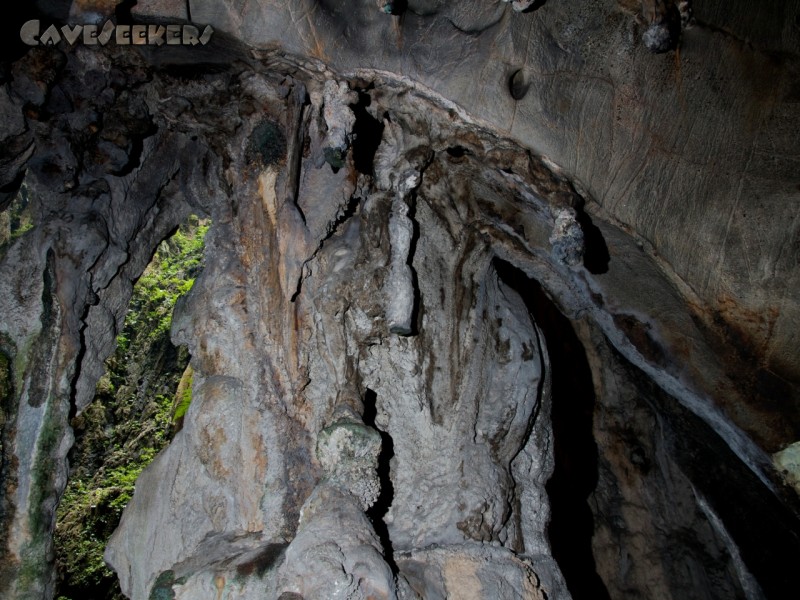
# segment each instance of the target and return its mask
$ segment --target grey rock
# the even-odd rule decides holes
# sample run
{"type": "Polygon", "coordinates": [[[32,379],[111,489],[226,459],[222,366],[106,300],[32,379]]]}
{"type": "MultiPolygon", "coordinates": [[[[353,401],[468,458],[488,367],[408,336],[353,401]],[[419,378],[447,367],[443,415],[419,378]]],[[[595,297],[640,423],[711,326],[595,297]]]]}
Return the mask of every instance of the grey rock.
{"type": "Polygon", "coordinates": [[[541,0],[503,0],[503,2],[507,2],[512,4],[512,7],[515,12],[523,12],[527,10],[536,4],[541,2],[541,0]]]}
{"type": "MultiPolygon", "coordinates": [[[[216,45],[184,54],[150,49],[32,50],[13,64],[1,97],[4,187],[26,173],[35,227],[7,248],[0,261],[0,347],[13,366],[13,397],[2,400],[2,596],[11,598],[52,597],[55,582],[50,545],[55,505],[66,481],[70,414],[84,409],[115,341],[132,288],[157,244],[193,210],[212,217],[205,270],[176,311],[171,335],[191,351],[197,389],[182,430],[143,475],[105,555],[129,596],[282,598],[597,597],[732,598],[796,588],[797,502],[770,458],[800,437],[796,215],[798,45],[793,6],[752,19],[744,2],[644,3],[678,16],[681,50],[668,13],[644,14],[639,2],[590,3],[583,12],[556,1],[517,15],[501,2],[409,2],[404,14],[387,16],[376,3],[191,2],[192,20],[214,26],[216,45]]],[[[184,2],[144,0],[132,9],[144,18],[188,17],[184,2]]]]}
{"type": "Polygon", "coordinates": [[[512,600],[542,600],[548,596],[544,595],[535,572],[527,561],[521,560],[508,550],[487,545],[465,544],[461,546],[420,550],[399,556],[399,561],[409,585],[420,598],[440,600],[455,597],[468,599],[501,598],[512,600]]]}
{"type": "Polygon", "coordinates": [[[357,94],[349,89],[347,82],[339,82],[330,80],[325,82],[322,101],[323,105],[323,117],[327,127],[325,152],[327,161],[337,168],[344,166],[344,156],[351,142],[352,136],[352,129],[355,122],[355,116],[348,105],[355,104],[358,100],[357,94]]]}
{"type": "Polygon", "coordinates": [[[394,580],[391,571],[384,561],[379,541],[355,497],[336,488],[323,483],[317,487],[304,505],[297,534],[287,550],[285,561],[277,575],[277,591],[282,594],[296,594],[310,600],[335,599],[340,600],[395,599],[394,580]]]}
{"type": "Polygon", "coordinates": [[[575,210],[571,208],[563,208],[556,211],[553,231],[549,239],[552,246],[552,252],[556,260],[568,266],[576,266],[581,264],[585,252],[584,243],[585,239],[583,231],[576,218],[575,210]]]}
{"type": "MultiPolygon", "coordinates": [[[[319,433],[317,440],[317,456],[326,478],[332,484],[338,486],[354,495],[359,501],[363,510],[370,508],[378,498],[380,487],[377,475],[377,462],[381,447],[380,435],[375,431],[361,424],[349,422],[337,422],[319,433]]],[[[301,511],[301,520],[305,513],[301,511]]]]}
{"type": "Polygon", "coordinates": [[[644,32],[642,38],[645,45],[651,52],[658,53],[666,52],[674,47],[675,41],[668,23],[661,22],[651,24],[644,32]]]}
{"type": "Polygon", "coordinates": [[[413,234],[413,223],[407,216],[409,208],[401,197],[394,199],[392,206],[392,211],[389,218],[389,235],[392,248],[390,268],[384,291],[386,298],[386,319],[389,331],[393,333],[405,335],[411,334],[413,330],[413,309],[415,296],[412,271],[408,265],[409,256],[413,234]]]}

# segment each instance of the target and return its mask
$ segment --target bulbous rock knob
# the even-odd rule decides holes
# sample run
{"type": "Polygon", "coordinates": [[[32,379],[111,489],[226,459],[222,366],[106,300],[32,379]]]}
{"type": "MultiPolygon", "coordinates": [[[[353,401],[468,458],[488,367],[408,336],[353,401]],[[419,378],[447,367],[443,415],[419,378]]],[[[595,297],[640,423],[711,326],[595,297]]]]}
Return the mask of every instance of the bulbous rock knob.
{"type": "Polygon", "coordinates": [[[338,422],[320,431],[318,436],[316,453],[327,480],[357,497],[364,511],[375,503],[380,493],[380,484],[377,472],[378,460],[382,442],[380,434],[375,430],[365,425],[351,422],[338,422]]]}

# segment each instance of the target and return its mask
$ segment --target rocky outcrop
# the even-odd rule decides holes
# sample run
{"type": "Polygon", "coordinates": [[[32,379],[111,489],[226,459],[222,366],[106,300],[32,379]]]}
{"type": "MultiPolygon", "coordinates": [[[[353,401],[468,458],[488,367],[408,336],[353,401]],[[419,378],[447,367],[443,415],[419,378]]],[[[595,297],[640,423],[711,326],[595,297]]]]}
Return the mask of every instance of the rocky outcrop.
{"type": "MultiPolygon", "coordinates": [[[[494,253],[481,237],[468,223],[448,223],[438,213],[438,194],[416,191],[415,213],[420,229],[413,253],[417,282],[416,336],[399,337],[391,325],[383,294],[396,274],[397,240],[390,211],[426,177],[435,150],[417,145],[422,136],[414,135],[412,147],[396,142],[396,162],[375,160],[376,180],[393,179],[388,170],[422,156],[424,173],[402,178],[387,194],[349,162],[349,174],[313,165],[314,146],[305,159],[288,146],[284,162],[301,161],[298,201],[283,195],[274,165],[253,164],[246,155],[228,171],[240,173],[229,199],[238,214],[232,219],[212,209],[214,228],[207,239],[208,264],[173,323],[173,339],[189,345],[194,367],[194,397],[182,431],[143,476],[106,556],[120,574],[124,592],[145,598],[162,573],[169,571],[186,584],[174,587],[178,596],[193,597],[213,571],[232,582],[241,561],[264,548],[289,544],[275,580],[276,591],[319,597],[332,574],[322,570],[317,581],[307,575],[315,559],[342,574],[342,593],[395,597],[394,575],[368,585],[357,557],[365,550],[378,560],[381,548],[363,513],[376,499],[378,477],[353,459],[376,460],[381,436],[358,422],[371,401],[374,425],[392,440],[394,456],[388,471],[394,491],[385,526],[395,552],[465,543],[498,544],[547,560],[546,520],[524,517],[518,502],[534,503],[539,514],[547,513],[544,486],[553,465],[544,449],[550,442],[545,360],[537,330],[517,292],[503,283],[492,264],[494,253]],[[302,214],[331,214],[329,223],[302,222],[302,214]],[[364,530],[365,541],[351,544],[348,537],[364,530]],[[351,198],[321,192],[344,187],[351,198]],[[169,512],[154,520],[151,509],[157,505],[169,512]],[[183,468],[193,455],[200,459],[198,467],[183,468]],[[362,453],[353,439],[371,440],[362,453]],[[344,200],[349,211],[337,214],[336,204],[344,200]],[[454,310],[466,327],[454,329],[454,310]],[[306,501],[317,476],[323,481],[306,501]],[[242,247],[240,239],[259,241],[242,247]]],[[[245,147],[262,116],[255,115],[230,142],[231,148],[245,147]]],[[[392,110],[393,126],[416,132],[402,114],[392,110]]],[[[285,131],[292,125],[276,110],[274,117],[285,131]]],[[[256,76],[245,72],[241,77],[257,89],[256,76]]],[[[410,231],[399,259],[410,254],[410,231]]],[[[431,177],[431,186],[444,184],[440,177],[431,177]]],[[[414,290],[405,304],[413,309],[414,290]]]]}
{"type": "Polygon", "coordinates": [[[213,26],[216,35],[208,46],[32,48],[12,64],[0,105],[10,116],[0,168],[5,189],[16,189],[23,172],[35,206],[35,228],[11,244],[2,260],[2,350],[8,361],[3,407],[3,594],[16,599],[52,594],[50,539],[54,507],[65,483],[70,414],[83,411],[110,352],[135,281],[155,248],[190,212],[211,216],[205,270],[175,312],[171,337],[191,353],[194,399],[174,440],[143,474],[105,555],[130,598],[619,598],[779,598],[796,585],[794,564],[800,552],[797,499],[776,470],[770,455],[800,438],[797,398],[800,367],[793,351],[798,309],[794,211],[797,113],[794,102],[798,55],[794,4],[784,4],[784,17],[747,18],[747,2],[713,3],[688,11],[686,3],[597,2],[578,14],[567,3],[434,3],[300,3],[138,2],[130,11],[138,19],[184,19],[213,26]]]}

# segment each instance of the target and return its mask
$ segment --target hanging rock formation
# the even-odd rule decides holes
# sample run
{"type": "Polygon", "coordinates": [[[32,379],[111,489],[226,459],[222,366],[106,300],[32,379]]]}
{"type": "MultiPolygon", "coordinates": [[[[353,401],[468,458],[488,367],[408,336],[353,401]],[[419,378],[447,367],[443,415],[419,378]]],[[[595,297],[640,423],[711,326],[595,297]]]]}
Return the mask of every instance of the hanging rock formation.
{"type": "MultiPolygon", "coordinates": [[[[226,2],[143,0],[116,6],[116,22],[193,23],[214,28],[206,45],[61,45],[10,48],[0,73],[0,209],[9,208],[23,180],[29,191],[35,227],[4,245],[0,259],[0,596],[16,599],[53,597],[53,513],[68,476],[69,419],[86,407],[120,330],[132,288],[158,244],[192,213],[212,218],[203,273],[175,309],[171,338],[192,353],[193,398],[180,432],[144,472],[105,554],[128,597],[145,599],[590,598],[785,598],[798,588],[800,511],[789,449],[800,439],[798,212],[800,5],[777,0],[761,11],[746,2],[591,2],[578,9],[566,2],[226,2]]],[[[105,13],[107,3],[75,2],[64,12],[42,1],[30,13],[47,23],[105,13]]]]}

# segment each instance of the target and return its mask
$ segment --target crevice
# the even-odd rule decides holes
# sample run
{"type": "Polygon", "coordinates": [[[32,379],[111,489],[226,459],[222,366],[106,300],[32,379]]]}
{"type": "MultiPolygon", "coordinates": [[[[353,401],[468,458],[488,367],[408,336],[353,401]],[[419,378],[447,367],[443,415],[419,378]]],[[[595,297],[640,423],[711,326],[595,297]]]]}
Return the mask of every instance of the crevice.
{"type": "Polygon", "coordinates": [[[470,155],[473,153],[459,144],[455,146],[447,147],[445,152],[451,157],[457,159],[462,158],[466,155],[470,155]]]}
{"type": "Polygon", "coordinates": [[[342,212],[337,217],[332,224],[329,224],[328,229],[328,233],[321,241],[319,247],[321,249],[326,241],[332,237],[338,230],[340,226],[346,222],[356,214],[361,198],[355,195],[350,197],[347,204],[342,212]]]}
{"type": "Polygon", "coordinates": [[[576,219],[582,229],[584,236],[584,253],[583,260],[584,266],[591,274],[602,274],[607,272],[610,259],[609,251],[601,231],[593,222],[589,215],[584,210],[578,210],[576,219]]]}
{"type": "Polygon", "coordinates": [[[408,0],[386,0],[380,3],[382,11],[387,14],[394,16],[402,16],[408,9],[408,0]]]}
{"type": "Polygon", "coordinates": [[[379,432],[382,440],[381,452],[378,457],[378,475],[381,488],[380,494],[374,505],[368,509],[367,514],[383,547],[385,560],[395,576],[400,572],[394,558],[394,552],[387,525],[384,519],[393,501],[394,489],[391,477],[391,460],[394,456],[394,446],[392,437],[386,432],[379,429],[375,423],[377,412],[377,395],[372,389],[367,389],[364,395],[364,402],[363,420],[365,424],[379,432]]]}
{"type": "Polygon", "coordinates": [[[134,135],[130,141],[130,147],[127,162],[117,171],[112,171],[111,174],[117,177],[123,177],[129,174],[134,170],[141,166],[141,158],[144,148],[144,139],[150,137],[156,133],[158,129],[154,123],[150,123],[150,125],[142,135],[134,135]]]}
{"type": "Polygon", "coordinates": [[[57,353],[58,340],[64,322],[63,309],[56,294],[57,270],[56,254],[52,247],[46,251],[45,267],[43,271],[43,283],[41,299],[42,303],[42,311],[40,316],[41,328],[30,355],[37,358],[32,361],[30,387],[28,394],[28,404],[37,408],[48,401],[53,391],[52,373],[54,372],[54,358],[57,353]]]}
{"type": "Polygon", "coordinates": [[[302,171],[303,150],[305,143],[311,111],[310,99],[304,84],[297,82],[292,90],[293,102],[289,104],[290,108],[290,123],[293,127],[291,145],[287,150],[287,158],[288,162],[287,177],[290,187],[291,201],[301,218],[303,223],[306,224],[306,217],[299,203],[302,171]]]}
{"type": "Polygon", "coordinates": [[[367,92],[358,91],[358,103],[350,106],[356,118],[353,128],[353,137],[352,148],[354,165],[357,171],[368,176],[374,176],[374,157],[382,138],[384,126],[382,122],[371,116],[367,110],[371,103],[371,97],[367,92]]]}
{"type": "Polygon", "coordinates": [[[24,2],[5,3],[3,13],[3,18],[0,22],[0,32],[3,42],[0,52],[0,78],[5,83],[10,79],[10,64],[18,60],[30,50],[30,46],[23,43],[20,37],[21,26],[26,22],[32,19],[47,18],[52,21],[56,21],[59,25],[65,23],[68,17],[69,3],[61,3],[55,6],[39,6],[44,3],[24,2]]]}
{"type": "Polygon", "coordinates": [[[415,255],[418,242],[420,238],[420,228],[419,224],[415,218],[417,197],[415,192],[411,194],[407,217],[411,221],[413,230],[406,262],[409,268],[411,274],[414,297],[410,320],[411,324],[411,331],[409,335],[413,336],[418,334],[420,326],[421,295],[417,272],[413,265],[413,259],[415,255]]]}
{"type": "Polygon", "coordinates": [[[290,299],[290,302],[294,303],[302,291],[302,286],[303,282],[307,276],[306,267],[316,255],[318,251],[315,251],[310,258],[303,262],[303,264],[301,267],[296,288],[290,299]]]}
{"type": "Polygon", "coordinates": [[[420,182],[415,190],[410,193],[408,199],[408,212],[407,217],[411,221],[413,230],[406,262],[411,273],[414,298],[410,322],[411,322],[411,332],[408,334],[412,336],[418,335],[420,327],[422,305],[422,301],[417,272],[413,265],[413,261],[416,254],[417,247],[421,234],[420,223],[415,219],[418,196],[416,191],[422,184],[424,173],[433,162],[436,154],[432,151],[426,161],[419,168],[420,182]]]}
{"type": "Polygon", "coordinates": [[[601,600],[611,598],[597,570],[592,548],[592,537],[594,533],[594,519],[588,500],[598,483],[598,451],[593,435],[593,418],[595,398],[592,376],[585,352],[570,323],[546,296],[537,284],[532,291],[535,299],[534,318],[544,333],[552,368],[552,421],[554,444],[555,469],[546,487],[550,499],[551,519],[547,531],[554,557],[562,571],[568,588],[574,600],[601,600]]]}
{"type": "Polygon", "coordinates": [[[539,283],[511,264],[496,258],[494,264],[502,281],[520,293],[534,321],[542,332],[551,364],[552,421],[555,466],[554,471],[546,486],[551,508],[551,518],[547,531],[553,556],[562,573],[573,600],[609,600],[610,596],[597,571],[592,548],[592,537],[594,533],[594,518],[587,500],[596,487],[598,479],[598,453],[593,434],[593,418],[595,398],[591,372],[585,352],[570,322],[547,296],[539,283]]]}
{"type": "Polygon", "coordinates": [[[534,12],[546,4],[546,0],[535,0],[531,5],[520,12],[523,14],[534,12]]]}
{"type": "Polygon", "coordinates": [[[26,174],[26,169],[21,169],[20,171],[13,180],[0,188],[0,212],[2,212],[9,208],[18,195],[26,174]]]}
{"type": "Polygon", "coordinates": [[[80,318],[79,337],[79,347],[77,352],[75,362],[75,372],[70,385],[68,415],[68,419],[70,423],[77,413],[77,385],[82,375],[82,369],[87,349],[85,333],[86,332],[88,315],[93,305],[97,305],[97,297],[95,294],[94,303],[89,303],[85,306],[80,318]]]}
{"type": "Polygon", "coordinates": [[[350,197],[347,204],[334,221],[328,224],[328,231],[310,257],[303,262],[295,291],[290,298],[290,302],[295,302],[302,290],[302,284],[306,276],[306,266],[313,261],[324,246],[325,242],[335,235],[341,226],[343,224],[356,214],[361,201],[361,197],[355,195],[350,197]]]}

